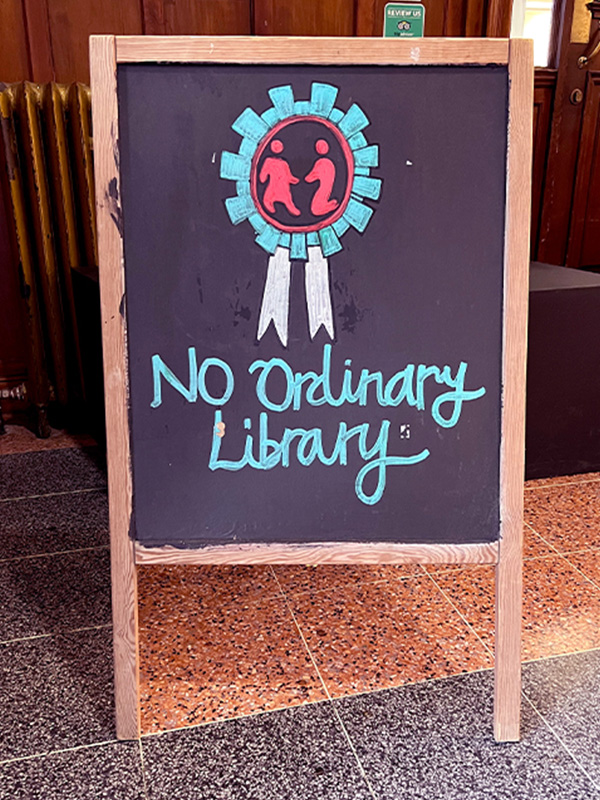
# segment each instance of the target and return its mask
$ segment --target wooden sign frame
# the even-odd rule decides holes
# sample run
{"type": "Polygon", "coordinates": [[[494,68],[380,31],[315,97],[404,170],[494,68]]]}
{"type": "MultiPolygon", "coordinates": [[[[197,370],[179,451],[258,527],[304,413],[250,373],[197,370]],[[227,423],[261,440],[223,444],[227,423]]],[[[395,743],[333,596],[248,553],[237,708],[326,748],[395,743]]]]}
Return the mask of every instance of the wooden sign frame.
{"type": "Polygon", "coordinates": [[[90,45],[95,167],[106,403],[117,734],[121,740],[140,737],[138,632],[136,564],[189,564],[462,563],[496,565],[496,625],[494,729],[497,741],[519,739],[521,670],[522,538],[526,350],[528,287],[533,88],[532,42],[524,40],[427,38],[419,40],[393,40],[358,38],[185,37],[91,36],[90,45]],[[500,529],[497,543],[456,545],[328,542],[315,544],[235,544],[180,550],[172,547],[146,548],[129,537],[132,506],[126,318],[122,312],[125,293],[124,256],[121,224],[117,84],[117,64],[141,62],[315,64],[507,65],[509,77],[509,106],[505,229],[500,478],[500,529]]]}

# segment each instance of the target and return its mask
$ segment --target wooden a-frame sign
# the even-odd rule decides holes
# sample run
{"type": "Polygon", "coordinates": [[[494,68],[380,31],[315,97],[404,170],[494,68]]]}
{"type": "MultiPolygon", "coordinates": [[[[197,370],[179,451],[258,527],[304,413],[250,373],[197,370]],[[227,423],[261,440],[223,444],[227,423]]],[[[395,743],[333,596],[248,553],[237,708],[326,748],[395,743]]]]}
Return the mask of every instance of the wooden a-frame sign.
{"type": "Polygon", "coordinates": [[[90,45],[107,429],[117,732],[119,739],[140,736],[136,567],[140,564],[204,564],[459,563],[496,564],[495,735],[499,741],[519,738],[522,565],[522,499],[533,71],[530,41],[426,38],[421,40],[93,36],[90,45]]]}

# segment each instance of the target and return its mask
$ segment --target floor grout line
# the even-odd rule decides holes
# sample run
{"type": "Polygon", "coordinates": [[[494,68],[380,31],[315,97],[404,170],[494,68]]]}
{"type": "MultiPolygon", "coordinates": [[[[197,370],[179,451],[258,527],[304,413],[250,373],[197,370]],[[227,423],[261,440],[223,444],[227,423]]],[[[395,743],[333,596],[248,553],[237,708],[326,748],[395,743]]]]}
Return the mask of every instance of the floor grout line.
{"type": "Polygon", "coordinates": [[[600,652],[600,646],[596,647],[593,647],[571,651],[563,653],[559,653],[551,655],[541,656],[537,658],[526,659],[522,659],[522,665],[530,664],[534,664],[559,658],[564,658],[594,652],[600,652]]]}
{"type": "Polygon", "coordinates": [[[584,571],[574,564],[568,559],[566,555],[560,555],[567,563],[570,567],[581,575],[596,589],[600,591],[600,585],[592,578],[587,575],[584,571]]]}
{"type": "Polygon", "coordinates": [[[575,756],[546,718],[537,708],[530,698],[529,698],[523,689],[522,694],[523,697],[553,736],[575,764],[583,773],[588,779],[593,787],[599,789],[600,785],[590,774],[580,761],[575,756]]]}
{"type": "Polygon", "coordinates": [[[0,498],[0,503],[5,503],[26,500],[38,499],[50,497],[78,494],[101,491],[106,493],[107,487],[105,486],[100,486],[91,488],[72,490],[33,495],[28,495],[6,498],[0,498]]]}
{"type": "Polygon", "coordinates": [[[71,629],[58,630],[47,633],[39,634],[23,637],[19,637],[0,641],[0,645],[4,645],[49,638],[80,632],[105,629],[112,627],[112,623],[107,623],[105,624],[92,626],[88,626],[71,629]]]}
{"type": "Polygon", "coordinates": [[[109,550],[111,545],[107,544],[108,545],[102,545],[49,552],[31,554],[20,556],[15,556],[7,558],[0,558],[0,564],[24,560],[29,560],[39,558],[45,558],[58,556],[73,553],[78,553],[105,550],[109,550]]]}
{"type": "Polygon", "coordinates": [[[297,704],[286,705],[273,708],[266,708],[258,709],[249,713],[242,713],[232,716],[220,717],[195,723],[160,730],[152,731],[142,732],[140,738],[142,740],[159,737],[168,734],[208,727],[209,726],[262,716],[273,713],[277,713],[288,710],[330,702],[327,697],[322,699],[298,702],[297,704]]]}
{"type": "MultiPolygon", "coordinates": [[[[600,590],[600,585],[585,573],[575,564],[570,561],[569,556],[580,554],[591,550],[592,551],[599,548],[584,548],[580,550],[563,553],[559,551],[553,544],[545,539],[543,535],[536,531],[530,523],[526,522],[524,523],[550,547],[554,550],[556,555],[565,560],[570,567],[577,572],[578,572],[590,583],[597,589],[600,590]]],[[[543,556],[539,558],[547,558],[551,556],[543,556]]]]}
{"type": "Polygon", "coordinates": [[[378,796],[375,792],[369,780],[364,767],[360,759],[357,751],[333,701],[332,697],[306,639],[293,611],[292,607],[272,565],[270,567],[272,574],[278,585],[285,603],[304,645],[315,670],[320,680],[334,715],[341,729],[349,747],[354,756],[359,770],[364,780],[369,792],[374,800],[379,800],[378,796]]]}
{"type": "Polygon", "coordinates": [[[142,778],[142,787],[145,799],[145,800],[149,800],[148,787],[146,773],[144,756],[141,735],[138,741],[140,759],[142,778]]]}
{"type": "MultiPolygon", "coordinates": [[[[553,550],[555,554],[561,555],[557,548],[540,533],[528,522],[524,519],[523,521],[525,526],[526,526],[536,535],[549,547],[553,550]]],[[[547,557],[549,556],[543,556],[540,558],[547,557]]],[[[530,558],[526,560],[531,560],[530,558]]]]}
{"type": "Polygon", "coordinates": [[[81,750],[99,747],[111,744],[118,744],[120,740],[116,739],[112,739],[64,748],[39,752],[25,756],[18,756],[10,759],[0,760],[0,766],[4,766],[9,764],[42,758],[52,755],[65,753],[76,752],[81,750]]]}

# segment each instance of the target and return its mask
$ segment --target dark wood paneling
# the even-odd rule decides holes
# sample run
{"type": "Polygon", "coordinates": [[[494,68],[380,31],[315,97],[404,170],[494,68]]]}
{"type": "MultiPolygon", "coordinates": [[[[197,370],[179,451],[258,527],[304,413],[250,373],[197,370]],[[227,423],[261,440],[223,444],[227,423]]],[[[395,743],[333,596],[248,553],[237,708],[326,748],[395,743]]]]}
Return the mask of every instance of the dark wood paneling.
{"type": "Polygon", "coordinates": [[[190,34],[195,35],[209,34],[216,35],[242,35],[251,33],[251,5],[249,0],[143,0],[144,33],[154,35],[190,34]]]}
{"type": "Polygon", "coordinates": [[[31,65],[31,78],[37,82],[48,82],[54,79],[55,73],[48,15],[48,0],[22,0],[26,23],[28,43],[31,65]]]}
{"type": "Polygon", "coordinates": [[[54,80],[66,83],[77,81],[89,83],[89,35],[94,34],[108,33],[121,34],[141,34],[143,30],[141,0],[92,0],[29,0],[35,4],[47,3],[49,27],[54,69],[54,80]]]}
{"type": "MultiPolygon", "coordinates": [[[[244,34],[273,35],[382,36],[385,0],[246,0],[3,0],[0,4],[0,30],[13,32],[10,37],[4,37],[0,61],[0,80],[15,81],[29,79],[39,82],[89,82],[88,36],[95,33],[136,34],[244,34]]],[[[425,36],[500,35],[496,19],[509,20],[512,0],[422,0],[425,6],[425,36]]]]}
{"type": "Polygon", "coordinates": [[[585,90],[586,70],[578,68],[577,61],[587,46],[582,43],[571,43],[570,39],[573,19],[573,0],[557,0],[556,43],[552,48],[556,61],[554,65],[558,68],[551,123],[551,129],[542,206],[537,256],[538,260],[547,263],[561,265],[566,263],[568,237],[574,186],[574,180],[582,118],[583,106],[569,101],[574,90],[585,90]]]}
{"type": "Polygon", "coordinates": [[[5,83],[30,78],[30,69],[26,31],[22,0],[0,0],[0,33],[2,37],[2,44],[0,48],[0,81],[5,83]]]}
{"type": "MultiPolygon", "coordinates": [[[[421,0],[425,7],[425,36],[508,36],[512,9],[512,0],[421,0]]],[[[387,0],[356,0],[356,34],[362,36],[381,36],[383,31],[384,11],[387,0]]]]}
{"type": "Polygon", "coordinates": [[[567,262],[567,266],[586,267],[600,267],[600,72],[588,74],[580,145],[572,210],[567,262]]]}
{"type": "Polygon", "coordinates": [[[487,9],[485,35],[489,37],[508,37],[510,33],[512,9],[512,0],[488,0],[487,9]]]}
{"type": "Polygon", "coordinates": [[[444,31],[444,35],[452,37],[459,36],[463,36],[465,32],[466,22],[467,3],[466,0],[446,0],[446,15],[444,31]]]}
{"type": "Polygon", "coordinates": [[[485,22],[486,0],[467,0],[466,9],[465,35],[471,37],[480,37],[485,35],[485,22]]]}
{"type": "MultiPolygon", "coordinates": [[[[444,32],[446,15],[446,8],[447,4],[446,0],[424,0],[425,12],[425,29],[424,31],[426,36],[443,36],[444,32]]],[[[383,17],[381,17],[381,26],[383,23],[383,17]]]]}
{"type": "Polygon", "coordinates": [[[556,70],[546,69],[537,69],[535,73],[534,98],[533,155],[532,188],[532,205],[531,250],[533,259],[537,259],[537,249],[540,224],[541,206],[548,151],[548,144],[553,100],[557,77],[556,70]]]}
{"type": "MultiPolygon", "coordinates": [[[[363,36],[382,36],[383,30],[385,5],[390,0],[356,0],[356,35],[363,36]]],[[[442,36],[444,32],[444,25],[446,13],[446,4],[448,0],[422,0],[425,10],[425,36],[442,36]]]]}
{"type": "Polygon", "coordinates": [[[333,36],[353,36],[355,25],[355,0],[290,0],[254,0],[254,33],[261,35],[333,36]]]}

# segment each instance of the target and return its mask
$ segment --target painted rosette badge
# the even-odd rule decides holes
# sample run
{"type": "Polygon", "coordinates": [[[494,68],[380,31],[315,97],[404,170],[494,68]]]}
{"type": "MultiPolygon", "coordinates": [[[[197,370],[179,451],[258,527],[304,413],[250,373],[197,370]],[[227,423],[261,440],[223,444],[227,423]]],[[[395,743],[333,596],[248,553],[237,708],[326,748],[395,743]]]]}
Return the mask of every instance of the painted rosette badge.
{"type": "Polygon", "coordinates": [[[221,154],[220,177],[235,183],[236,195],[224,201],[231,222],[236,225],[248,220],[254,230],[256,243],[269,254],[266,277],[258,323],[257,340],[261,339],[272,322],[281,343],[287,347],[291,260],[303,261],[305,265],[305,286],[309,331],[312,340],[322,325],[332,340],[335,336],[328,258],[342,250],[342,238],[351,227],[363,234],[374,212],[366,201],[378,201],[383,182],[369,173],[379,164],[379,146],[368,142],[363,132],[371,122],[356,102],[344,111],[335,106],[338,87],[313,81],[309,100],[295,100],[292,85],[273,87],[268,92],[272,105],[260,115],[248,106],[230,126],[242,139],[237,153],[225,151],[221,154]]]}

